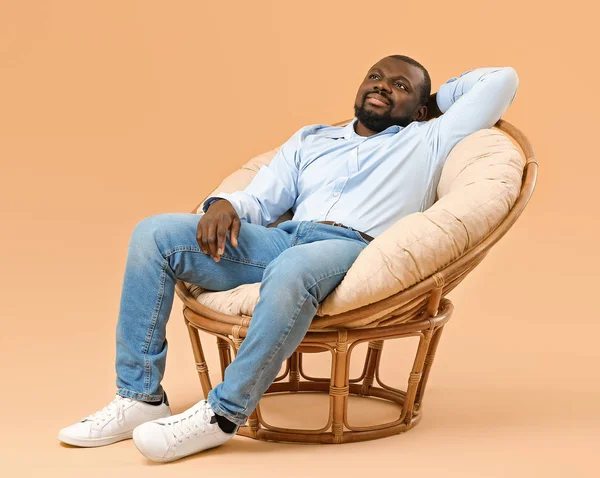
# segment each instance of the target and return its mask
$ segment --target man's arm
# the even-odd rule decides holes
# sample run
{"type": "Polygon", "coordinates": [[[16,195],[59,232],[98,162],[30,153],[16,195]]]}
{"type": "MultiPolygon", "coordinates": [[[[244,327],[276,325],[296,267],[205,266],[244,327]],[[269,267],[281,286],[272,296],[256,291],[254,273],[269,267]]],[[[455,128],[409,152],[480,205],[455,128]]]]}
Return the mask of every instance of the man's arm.
{"type": "MultiPolygon", "coordinates": [[[[443,161],[455,145],[465,137],[481,129],[491,128],[501,117],[514,100],[518,87],[519,79],[515,70],[511,67],[489,67],[470,70],[462,74],[459,78],[453,77],[440,87],[436,95],[432,95],[441,115],[431,121],[430,138],[432,142],[433,153],[437,161],[443,161]]],[[[428,114],[429,118],[436,114],[428,114]]]]}
{"type": "Polygon", "coordinates": [[[273,223],[276,219],[293,206],[298,194],[297,188],[298,170],[297,164],[298,154],[302,139],[303,127],[281,146],[281,147],[270,163],[262,166],[249,184],[244,190],[231,193],[220,192],[216,195],[209,197],[203,204],[202,210],[206,212],[213,199],[219,198],[226,199],[230,202],[240,218],[255,224],[267,225],[273,223]]]}

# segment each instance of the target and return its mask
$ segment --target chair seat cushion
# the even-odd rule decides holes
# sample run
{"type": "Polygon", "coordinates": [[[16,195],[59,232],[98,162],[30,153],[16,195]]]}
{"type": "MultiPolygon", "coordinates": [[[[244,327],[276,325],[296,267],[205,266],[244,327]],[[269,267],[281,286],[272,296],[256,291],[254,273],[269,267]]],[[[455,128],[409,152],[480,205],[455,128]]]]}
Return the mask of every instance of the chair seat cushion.
{"type": "MultiPolygon", "coordinates": [[[[399,219],[396,223],[379,235],[363,250],[338,286],[318,307],[316,321],[321,317],[339,314],[385,299],[425,279],[463,255],[478,244],[503,221],[514,204],[520,192],[524,164],[522,155],[508,136],[496,129],[482,129],[461,140],[449,154],[442,169],[438,185],[436,202],[425,211],[413,213],[399,219]]],[[[209,292],[188,283],[188,288],[197,301],[210,308],[230,315],[251,316],[259,297],[260,283],[242,285],[229,291],[209,292]]],[[[278,153],[276,149],[254,158],[228,177],[210,195],[216,195],[218,191],[231,192],[244,189],[262,165],[267,163],[278,153]]],[[[352,323],[353,327],[365,326],[389,312],[385,310],[374,315],[362,317],[352,323]]],[[[273,224],[292,218],[289,210],[273,224]]]]}

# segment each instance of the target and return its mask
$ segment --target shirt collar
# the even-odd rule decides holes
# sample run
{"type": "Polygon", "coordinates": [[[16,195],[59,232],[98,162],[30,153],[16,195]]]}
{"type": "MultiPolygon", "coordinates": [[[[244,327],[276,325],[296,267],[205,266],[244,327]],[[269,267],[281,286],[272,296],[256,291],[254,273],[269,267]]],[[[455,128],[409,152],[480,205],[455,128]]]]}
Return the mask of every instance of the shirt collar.
{"type": "MultiPolygon", "coordinates": [[[[351,139],[355,137],[360,137],[366,139],[366,137],[363,137],[357,134],[354,129],[355,124],[359,119],[355,117],[345,126],[335,127],[331,127],[331,131],[327,131],[324,135],[328,138],[335,139],[343,138],[347,140],[351,139]]],[[[379,135],[383,133],[390,133],[394,134],[398,132],[403,129],[401,126],[396,125],[392,125],[383,131],[372,136],[379,135]]]]}

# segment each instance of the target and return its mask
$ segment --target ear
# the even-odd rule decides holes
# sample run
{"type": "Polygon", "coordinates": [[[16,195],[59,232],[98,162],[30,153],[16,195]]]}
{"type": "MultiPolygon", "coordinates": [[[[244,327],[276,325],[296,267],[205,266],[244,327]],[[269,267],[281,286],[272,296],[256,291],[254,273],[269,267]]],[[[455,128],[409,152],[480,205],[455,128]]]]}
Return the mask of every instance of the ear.
{"type": "Polygon", "coordinates": [[[427,119],[428,110],[426,105],[421,105],[416,111],[413,117],[413,120],[419,121],[423,121],[427,119]]]}

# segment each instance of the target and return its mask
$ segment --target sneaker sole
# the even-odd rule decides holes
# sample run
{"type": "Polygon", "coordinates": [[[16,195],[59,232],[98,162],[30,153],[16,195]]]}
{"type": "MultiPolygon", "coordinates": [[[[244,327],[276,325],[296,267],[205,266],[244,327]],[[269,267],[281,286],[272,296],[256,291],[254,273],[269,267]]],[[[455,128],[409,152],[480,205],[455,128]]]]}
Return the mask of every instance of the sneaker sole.
{"type": "Polygon", "coordinates": [[[130,439],[133,437],[133,430],[109,437],[99,438],[94,438],[86,439],[70,437],[70,436],[59,433],[58,438],[60,441],[70,445],[82,447],[97,447],[109,445],[123,440],[130,439]]]}

